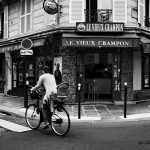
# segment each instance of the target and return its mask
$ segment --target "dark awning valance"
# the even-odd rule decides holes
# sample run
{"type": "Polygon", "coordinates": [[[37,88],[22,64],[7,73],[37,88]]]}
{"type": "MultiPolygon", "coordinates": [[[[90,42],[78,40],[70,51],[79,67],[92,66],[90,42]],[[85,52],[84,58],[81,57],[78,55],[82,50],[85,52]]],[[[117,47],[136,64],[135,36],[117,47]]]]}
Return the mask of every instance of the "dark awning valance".
{"type": "MultiPolygon", "coordinates": [[[[0,46],[0,53],[1,53],[9,51],[21,50],[22,46],[21,48],[21,42],[18,43],[4,46],[0,46]]],[[[33,40],[33,46],[31,47],[35,47],[42,46],[45,44],[45,38],[43,38],[39,39],[33,40]]]]}
{"type": "Polygon", "coordinates": [[[150,39],[146,38],[148,37],[140,36],[142,44],[150,44],[150,39]]]}
{"type": "Polygon", "coordinates": [[[143,46],[143,52],[146,53],[150,53],[150,39],[146,38],[148,37],[140,36],[141,38],[141,42],[143,46]]]}
{"type": "Polygon", "coordinates": [[[62,38],[62,46],[67,47],[138,47],[140,42],[140,37],[135,34],[126,34],[120,35],[114,36],[116,35],[110,36],[103,36],[81,35],[71,33],[63,33],[62,38]]]}

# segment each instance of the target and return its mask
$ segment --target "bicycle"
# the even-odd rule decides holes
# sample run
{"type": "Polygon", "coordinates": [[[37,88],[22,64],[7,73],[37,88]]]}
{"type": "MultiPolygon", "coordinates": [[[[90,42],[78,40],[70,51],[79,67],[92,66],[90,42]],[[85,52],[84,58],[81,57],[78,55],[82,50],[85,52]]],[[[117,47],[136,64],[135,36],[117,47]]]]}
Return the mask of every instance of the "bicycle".
{"type": "MultiPolygon", "coordinates": [[[[52,116],[50,116],[50,122],[51,127],[55,134],[62,136],[66,135],[69,131],[70,127],[70,119],[69,114],[65,108],[64,105],[66,101],[65,100],[67,96],[66,92],[67,93],[68,92],[69,84],[65,82],[60,84],[57,87],[57,95],[52,95],[51,98],[53,98],[54,104],[54,110],[52,116]]],[[[44,122],[42,115],[42,110],[40,106],[39,102],[42,97],[42,90],[40,89],[34,92],[30,93],[31,100],[36,99],[36,103],[34,104],[30,104],[27,108],[25,114],[25,119],[27,123],[30,128],[35,130],[38,129],[38,128],[42,122],[44,122]]]]}

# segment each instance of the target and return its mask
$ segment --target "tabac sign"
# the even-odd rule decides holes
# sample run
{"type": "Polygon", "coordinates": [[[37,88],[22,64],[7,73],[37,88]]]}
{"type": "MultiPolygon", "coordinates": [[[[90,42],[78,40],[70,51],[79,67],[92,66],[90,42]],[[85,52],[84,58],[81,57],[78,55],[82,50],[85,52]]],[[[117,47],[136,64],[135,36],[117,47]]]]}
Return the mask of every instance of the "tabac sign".
{"type": "Polygon", "coordinates": [[[77,22],[76,24],[76,28],[78,32],[124,32],[124,23],[91,23],[81,22],[77,22]]]}

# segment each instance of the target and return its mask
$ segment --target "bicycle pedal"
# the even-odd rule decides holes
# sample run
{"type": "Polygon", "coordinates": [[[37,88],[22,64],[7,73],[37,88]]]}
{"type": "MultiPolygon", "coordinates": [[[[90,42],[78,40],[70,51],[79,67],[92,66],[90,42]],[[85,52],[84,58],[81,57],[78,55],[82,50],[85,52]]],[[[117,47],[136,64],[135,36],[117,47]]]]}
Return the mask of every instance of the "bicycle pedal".
{"type": "Polygon", "coordinates": [[[46,124],[44,128],[43,126],[43,129],[48,129],[50,124],[46,124]]]}

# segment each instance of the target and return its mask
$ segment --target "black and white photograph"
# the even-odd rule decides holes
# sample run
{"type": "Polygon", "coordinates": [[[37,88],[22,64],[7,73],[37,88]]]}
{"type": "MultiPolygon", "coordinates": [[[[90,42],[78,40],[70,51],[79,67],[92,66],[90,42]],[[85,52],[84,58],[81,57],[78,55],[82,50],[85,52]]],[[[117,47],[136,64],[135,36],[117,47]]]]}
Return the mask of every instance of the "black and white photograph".
{"type": "Polygon", "coordinates": [[[150,0],[0,0],[0,150],[150,150],[150,0]]]}

